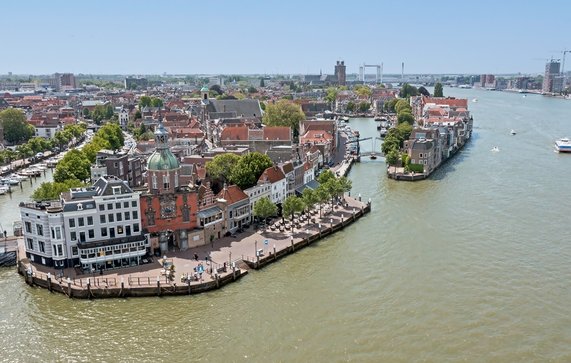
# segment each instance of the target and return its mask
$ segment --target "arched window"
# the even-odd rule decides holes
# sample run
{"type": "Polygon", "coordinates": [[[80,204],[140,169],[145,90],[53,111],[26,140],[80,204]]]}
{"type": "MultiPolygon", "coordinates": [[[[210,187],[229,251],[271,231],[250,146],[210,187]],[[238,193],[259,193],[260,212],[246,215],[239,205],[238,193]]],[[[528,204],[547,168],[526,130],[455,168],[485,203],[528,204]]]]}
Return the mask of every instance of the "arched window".
{"type": "Polygon", "coordinates": [[[170,175],[166,174],[164,175],[163,176],[163,188],[165,189],[169,189],[170,185],[169,180],[169,176],[170,175]]]}
{"type": "Polygon", "coordinates": [[[158,189],[157,182],[157,178],[155,174],[153,172],[152,179],[152,189],[158,189]]]}
{"type": "Polygon", "coordinates": [[[178,172],[175,172],[174,181],[174,187],[177,188],[178,188],[179,184],[179,179],[178,172]]]}

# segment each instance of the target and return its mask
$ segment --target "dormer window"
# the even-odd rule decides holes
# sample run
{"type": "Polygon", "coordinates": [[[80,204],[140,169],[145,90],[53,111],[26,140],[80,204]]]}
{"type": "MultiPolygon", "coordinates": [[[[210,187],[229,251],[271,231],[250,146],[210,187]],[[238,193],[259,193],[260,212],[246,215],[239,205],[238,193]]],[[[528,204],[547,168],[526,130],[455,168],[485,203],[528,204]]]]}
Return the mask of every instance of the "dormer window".
{"type": "Polygon", "coordinates": [[[113,195],[117,195],[121,194],[121,187],[119,186],[113,186],[112,189],[113,195]]]}

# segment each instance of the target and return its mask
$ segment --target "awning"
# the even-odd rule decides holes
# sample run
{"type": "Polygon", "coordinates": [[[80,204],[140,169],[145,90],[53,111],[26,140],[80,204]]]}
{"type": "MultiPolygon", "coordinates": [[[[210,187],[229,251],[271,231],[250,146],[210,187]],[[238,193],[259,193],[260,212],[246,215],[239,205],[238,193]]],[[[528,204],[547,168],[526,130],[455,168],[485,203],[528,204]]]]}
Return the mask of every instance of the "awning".
{"type": "Polygon", "coordinates": [[[198,218],[202,218],[203,219],[214,216],[221,212],[222,211],[219,207],[215,206],[214,206],[198,212],[198,218]]]}
{"type": "Polygon", "coordinates": [[[316,180],[312,180],[306,184],[303,185],[303,186],[296,188],[296,193],[297,193],[301,195],[306,188],[313,189],[311,190],[316,190],[319,186],[319,182],[316,181],[316,180]]]}

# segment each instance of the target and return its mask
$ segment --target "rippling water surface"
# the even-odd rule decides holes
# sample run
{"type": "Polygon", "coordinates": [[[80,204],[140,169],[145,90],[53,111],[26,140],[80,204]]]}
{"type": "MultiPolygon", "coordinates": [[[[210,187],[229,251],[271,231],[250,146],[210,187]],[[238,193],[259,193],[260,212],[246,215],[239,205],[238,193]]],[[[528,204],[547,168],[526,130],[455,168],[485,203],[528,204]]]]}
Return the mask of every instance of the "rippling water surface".
{"type": "MultiPolygon", "coordinates": [[[[569,183],[571,156],[553,153],[554,139],[571,135],[571,102],[537,96],[445,88],[447,94],[479,100],[469,104],[475,120],[475,136],[468,146],[426,181],[413,184],[386,180],[383,161],[365,161],[352,169],[353,194],[373,199],[373,212],[349,228],[261,271],[253,271],[239,282],[212,293],[189,297],[86,301],[69,300],[63,296],[27,287],[12,269],[0,269],[0,361],[295,361],[352,361],[356,362],[401,361],[571,361],[571,234],[568,219],[571,213],[569,183]],[[489,151],[497,145],[501,152],[489,151]]],[[[373,120],[353,119],[349,125],[360,130],[363,136],[375,136],[376,130],[373,120]]]]}

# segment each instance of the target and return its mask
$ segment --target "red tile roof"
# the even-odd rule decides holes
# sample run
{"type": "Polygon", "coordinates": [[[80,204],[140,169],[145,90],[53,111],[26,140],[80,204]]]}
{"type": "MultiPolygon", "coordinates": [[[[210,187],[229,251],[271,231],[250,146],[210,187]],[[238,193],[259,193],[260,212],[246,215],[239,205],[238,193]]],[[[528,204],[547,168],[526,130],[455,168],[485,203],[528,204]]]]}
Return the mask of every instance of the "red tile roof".
{"type": "Polygon", "coordinates": [[[263,182],[268,181],[271,183],[275,183],[283,179],[285,179],[285,176],[282,170],[276,166],[273,166],[266,169],[259,178],[257,182],[263,182]]]}
{"type": "Polygon", "coordinates": [[[223,189],[217,194],[217,198],[219,198],[223,199],[227,201],[229,206],[230,205],[239,202],[243,200],[247,200],[249,198],[239,187],[235,185],[230,185],[232,186],[228,186],[223,189]]]}

